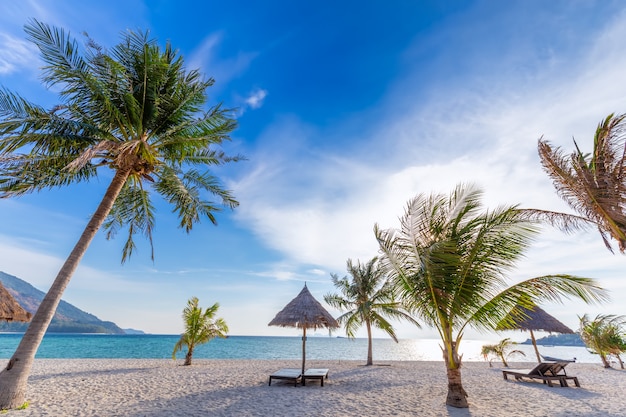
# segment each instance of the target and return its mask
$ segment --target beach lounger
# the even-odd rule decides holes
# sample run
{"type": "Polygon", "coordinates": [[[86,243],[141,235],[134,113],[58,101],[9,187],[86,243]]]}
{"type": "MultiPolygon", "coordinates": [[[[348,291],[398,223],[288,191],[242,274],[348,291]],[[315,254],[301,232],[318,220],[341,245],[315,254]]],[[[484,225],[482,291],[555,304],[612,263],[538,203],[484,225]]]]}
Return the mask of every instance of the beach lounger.
{"type": "Polygon", "coordinates": [[[321,368],[312,368],[305,371],[302,382],[305,386],[307,378],[308,379],[319,379],[322,387],[324,386],[324,379],[328,378],[329,369],[321,368]]]}
{"type": "Polygon", "coordinates": [[[553,382],[558,381],[560,386],[564,387],[568,386],[567,380],[572,380],[578,388],[580,385],[577,377],[567,375],[564,369],[568,362],[541,362],[532,369],[515,369],[503,370],[503,378],[508,381],[508,376],[513,376],[518,381],[523,380],[523,378],[540,380],[552,388],[553,382]]]}
{"type": "Polygon", "coordinates": [[[277,379],[293,381],[295,387],[302,378],[302,374],[300,369],[289,368],[285,368],[277,371],[273,373],[269,376],[269,380],[268,385],[272,386],[271,385],[272,379],[277,379]]]}

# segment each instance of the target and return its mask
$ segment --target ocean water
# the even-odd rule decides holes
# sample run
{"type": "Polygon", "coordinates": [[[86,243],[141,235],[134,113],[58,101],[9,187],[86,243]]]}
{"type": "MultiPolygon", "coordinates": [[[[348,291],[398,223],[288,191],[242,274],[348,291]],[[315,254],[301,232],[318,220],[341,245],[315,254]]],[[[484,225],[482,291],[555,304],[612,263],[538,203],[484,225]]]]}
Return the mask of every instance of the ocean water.
{"type": "MultiPolygon", "coordinates": [[[[128,358],[165,359],[171,358],[173,348],[179,337],[178,335],[112,335],[90,334],[46,334],[36,356],[38,358],[128,358]]],[[[194,352],[194,358],[223,359],[301,359],[302,337],[240,336],[230,336],[225,339],[214,339],[206,344],[198,346],[194,352]]],[[[373,339],[373,361],[409,360],[414,361],[443,361],[438,339],[403,339],[395,344],[391,339],[373,339]]],[[[337,337],[309,336],[306,345],[307,360],[365,360],[367,355],[367,339],[363,338],[352,339],[337,337]]],[[[600,363],[599,357],[590,353],[583,347],[547,346],[539,346],[540,354],[566,359],[577,358],[577,362],[590,363],[600,363]]],[[[485,361],[480,354],[481,347],[488,342],[477,340],[463,340],[460,350],[464,361],[485,361]]],[[[10,358],[22,338],[22,334],[0,333],[0,358],[10,358]]],[[[524,352],[526,356],[514,355],[509,358],[509,362],[532,362],[536,360],[532,345],[520,345],[514,347],[524,352]]],[[[182,359],[185,352],[178,352],[178,357],[182,359]]]]}

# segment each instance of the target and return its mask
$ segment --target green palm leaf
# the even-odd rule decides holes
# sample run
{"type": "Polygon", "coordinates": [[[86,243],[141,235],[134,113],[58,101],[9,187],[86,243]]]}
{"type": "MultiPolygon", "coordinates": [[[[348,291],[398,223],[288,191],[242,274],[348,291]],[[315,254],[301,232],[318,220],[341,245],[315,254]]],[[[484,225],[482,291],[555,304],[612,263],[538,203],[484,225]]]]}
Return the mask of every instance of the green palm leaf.
{"type": "MultiPolygon", "coordinates": [[[[157,193],[172,205],[183,229],[188,232],[204,218],[216,223],[215,213],[239,204],[211,171],[211,167],[241,160],[240,156],[228,157],[219,148],[236,126],[232,111],[224,109],[218,104],[207,108],[207,90],[213,83],[212,79],[205,80],[197,70],[186,70],[183,58],[167,43],[163,48],[145,32],[124,32],[120,42],[108,50],[87,36],[85,45],[79,45],[69,33],[33,19],[25,28],[28,39],[38,47],[43,62],[42,79],[46,86],[58,89],[59,104],[48,110],[30,102],[16,93],[0,88],[0,198],[6,198],[91,180],[107,171],[110,183],[78,241],[59,272],[25,334],[25,342],[19,346],[12,358],[14,379],[0,374],[1,409],[10,408],[22,399],[33,358],[65,289],[96,233],[103,225],[109,238],[125,230],[127,237],[122,249],[122,263],[137,249],[133,238],[140,233],[148,239],[153,257],[152,237],[155,221],[153,198],[157,193]]],[[[204,338],[219,334],[226,324],[218,320],[213,325],[199,329],[204,338]]],[[[191,339],[184,337],[179,345],[192,343],[191,339]]]]}
{"type": "Polygon", "coordinates": [[[529,305],[542,301],[561,301],[562,297],[575,297],[587,302],[600,302],[607,299],[607,293],[591,279],[564,275],[550,275],[529,279],[511,286],[507,284],[508,276],[538,233],[538,225],[533,213],[511,206],[488,210],[483,209],[480,202],[482,191],[475,187],[459,185],[447,196],[440,194],[420,195],[409,201],[400,222],[400,228],[383,230],[376,224],[374,231],[382,253],[381,266],[395,288],[394,292],[409,310],[428,325],[436,329],[440,335],[449,378],[448,404],[463,407],[467,406],[460,376],[461,356],[457,353],[465,331],[468,326],[481,330],[495,330],[497,326],[516,305],[529,305]]]}
{"type": "Polygon", "coordinates": [[[347,337],[354,338],[358,329],[365,325],[368,335],[368,352],[367,365],[372,365],[372,326],[384,331],[396,342],[398,341],[395,330],[388,319],[402,319],[407,320],[419,326],[418,322],[408,313],[403,305],[395,299],[394,288],[388,281],[380,266],[376,256],[366,264],[354,263],[349,259],[346,264],[350,277],[339,278],[336,274],[331,274],[331,280],[340,293],[329,293],[323,297],[330,306],[346,312],[336,319],[345,329],[347,337]]]}

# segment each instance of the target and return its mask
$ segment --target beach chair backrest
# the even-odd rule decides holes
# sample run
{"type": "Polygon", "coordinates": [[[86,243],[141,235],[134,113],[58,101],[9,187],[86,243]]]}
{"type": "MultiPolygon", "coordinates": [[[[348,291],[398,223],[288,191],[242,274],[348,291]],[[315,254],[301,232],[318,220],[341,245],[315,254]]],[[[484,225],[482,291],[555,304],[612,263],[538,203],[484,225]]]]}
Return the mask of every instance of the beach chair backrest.
{"type": "Polygon", "coordinates": [[[561,362],[557,362],[553,363],[551,368],[550,371],[553,375],[567,375],[565,369],[569,362],[565,361],[561,362]]]}
{"type": "Polygon", "coordinates": [[[532,375],[539,375],[543,376],[551,372],[552,366],[555,364],[551,363],[542,362],[538,364],[527,374],[532,375]]]}

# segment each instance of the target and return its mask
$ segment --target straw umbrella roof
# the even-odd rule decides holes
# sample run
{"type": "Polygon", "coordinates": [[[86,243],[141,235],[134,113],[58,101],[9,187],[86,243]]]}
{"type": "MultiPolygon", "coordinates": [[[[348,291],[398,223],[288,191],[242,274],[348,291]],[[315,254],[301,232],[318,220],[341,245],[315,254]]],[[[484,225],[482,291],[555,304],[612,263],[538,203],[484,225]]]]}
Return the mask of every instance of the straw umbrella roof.
{"type": "Polygon", "coordinates": [[[575,332],[557,319],[536,305],[531,309],[517,305],[511,312],[507,318],[498,326],[498,330],[529,330],[544,331],[552,333],[572,334],[575,332]]]}
{"type": "Polygon", "coordinates": [[[536,305],[528,308],[518,305],[511,310],[511,311],[497,326],[496,330],[516,330],[529,331],[536,356],[538,362],[541,362],[541,355],[538,349],[536,339],[533,330],[570,334],[575,333],[571,329],[536,305]]]}
{"type": "Polygon", "coordinates": [[[19,304],[4,286],[0,282],[0,320],[7,321],[19,321],[26,322],[30,320],[32,315],[19,305],[19,304]]]}
{"type": "Polygon", "coordinates": [[[329,328],[338,328],[339,324],[311,294],[306,285],[304,287],[299,294],[280,311],[268,325],[272,326],[305,328],[310,328],[315,329],[324,327],[329,328]]]}

